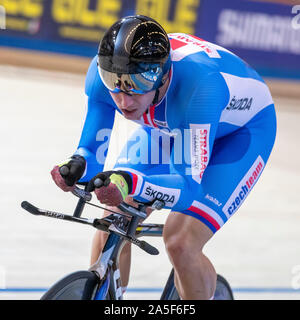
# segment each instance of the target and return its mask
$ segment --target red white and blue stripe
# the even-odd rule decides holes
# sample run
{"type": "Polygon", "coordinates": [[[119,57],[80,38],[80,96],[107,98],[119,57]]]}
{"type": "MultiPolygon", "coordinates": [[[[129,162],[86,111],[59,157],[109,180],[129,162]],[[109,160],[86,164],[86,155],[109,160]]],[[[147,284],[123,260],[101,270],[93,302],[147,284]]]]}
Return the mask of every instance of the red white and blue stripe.
{"type": "Polygon", "coordinates": [[[213,210],[209,207],[204,204],[199,202],[195,200],[192,204],[187,210],[181,211],[183,213],[191,216],[199,220],[203,223],[214,233],[220,229],[224,224],[227,220],[226,217],[221,217],[217,212],[213,210]]]}
{"type": "Polygon", "coordinates": [[[128,195],[132,196],[136,196],[140,193],[142,185],[143,185],[143,179],[142,177],[144,174],[131,168],[130,169],[126,167],[117,167],[113,169],[116,170],[120,170],[125,171],[131,176],[132,182],[132,189],[130,194],[128,195]]]}

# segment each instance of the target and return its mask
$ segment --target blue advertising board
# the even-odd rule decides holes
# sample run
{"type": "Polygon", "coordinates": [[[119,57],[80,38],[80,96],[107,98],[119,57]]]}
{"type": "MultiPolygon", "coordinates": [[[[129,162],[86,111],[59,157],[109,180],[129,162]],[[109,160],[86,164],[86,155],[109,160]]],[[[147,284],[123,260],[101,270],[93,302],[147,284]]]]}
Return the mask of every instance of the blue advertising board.
{"type": "Polygon", "coordinates": [[[277,4],[273,3],[231,0],[222,1],[216,0],[202,0],[201,5],[201,10],[197,21],[196,28],[200,37],[206,40],[220,45],[225,47],[246,60],[249,64],[254,66],[263,76],[270,76],[296,78],[300,79],[300,6],[294,6],[283,4],[277,4]]]}
{"type": "Polygon", "coordinates": [[[300,5],[296,6],[265,2],[240,0],[87,0],[0,0],[0,46],[5,46],[71,54],[88,57],[92,57],[96,54],[98,44],[106,29],[113,23],[121,17],[137,13],[152,17],[162,24],[168,33],[177,32],[192,34],[225,47],[244,59],[264,76],[285,77],[300,79],[300,5]]]}

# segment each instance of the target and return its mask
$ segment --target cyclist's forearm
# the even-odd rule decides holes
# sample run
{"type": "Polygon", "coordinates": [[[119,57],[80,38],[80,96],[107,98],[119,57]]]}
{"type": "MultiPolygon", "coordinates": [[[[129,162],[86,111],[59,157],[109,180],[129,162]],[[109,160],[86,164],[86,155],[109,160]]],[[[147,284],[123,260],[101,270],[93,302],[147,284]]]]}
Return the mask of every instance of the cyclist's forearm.
{"type": "MultiPolygon", "coordinates": [[[[164,201],[166,205],[166,208],[171,208],[174,210],[181,210],[185,209],[190,206],[192,202],[195,198],[195,192],[196,188],[193,188],[194,184],[190,176],[184,176],[177,174],[167,174],[161,175],[143,176],[136,174],[131,173],[133,180],[132,186],[131,195],[137,198],[137,199],[150,201],[156,198],[164,201]]],[[[198,189],[199,191],[199,184],[198,189]]]]}
{"type": "Polygon", "coordinates": [[[89,100],[88,106],[88,110],[81,136],[77,149],[75,153],[84,157],[86,161],[86,170],[80,181],[85,182],[90,180],[98,173],[102,171],[104,166],[108,150],[111,135],[114,121],[114,111],[102,104],[89,100]]]}

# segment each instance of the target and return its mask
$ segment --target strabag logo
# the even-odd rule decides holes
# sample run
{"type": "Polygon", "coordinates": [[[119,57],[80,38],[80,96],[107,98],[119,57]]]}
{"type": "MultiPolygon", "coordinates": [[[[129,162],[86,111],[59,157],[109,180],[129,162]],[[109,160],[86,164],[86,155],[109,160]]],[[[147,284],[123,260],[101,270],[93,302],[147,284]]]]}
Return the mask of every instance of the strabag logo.
{"type": "Polygon", "coordinates": [[[200,184],[205,170],[208,165],[209,159],[209,140],[210,124],[190,124],[191,136],[191,166],[192,176],[193,180],[194,180],[200,184]]]}
{"type": "Polygon", "coordinates": [[[178,33],[169,34],[172,50],[171,52],[173,61],[179,61],[189,55],[194,54],[198,52],[204,51],[210,58],[221,58],[221,57],[217,50],[219,47],[195,36],[186,34],[178,33]]]}
{"type": "Polygon", "coordinates": [[[222,209],[225,214],[228,218],[238,209],[249,193],[258,179],[262,172],[265,165],[263,160],[260,155],[254,163],[250,169],[246,174],[233,193],[222,209]]]}
{"type": "Polygon", "coordinates": [[[161,187],[147,182],[145,182],[142,192],[140,196],[150,201],[156,199],[161,200],[165,202],[166,206],[173,207],[178,201],[180,196],[181,190],[179,189],[161,187]]]}

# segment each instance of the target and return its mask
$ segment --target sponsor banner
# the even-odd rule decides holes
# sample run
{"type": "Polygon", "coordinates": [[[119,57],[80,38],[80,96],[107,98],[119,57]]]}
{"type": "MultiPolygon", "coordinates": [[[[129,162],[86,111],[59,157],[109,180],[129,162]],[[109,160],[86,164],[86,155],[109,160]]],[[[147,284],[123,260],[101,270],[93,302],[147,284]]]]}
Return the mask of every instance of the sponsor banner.
{"type": "Polygon", "coordinates": [[[263,82],[253,79],[244,78],[224,73],[221,73],[228,87],[230,96],[228,105],[226,106],[221,115],[220,122],[224,122],[238,126],[242,126],[244,125],[264,108],[274,103],[272,97],[267,87],[263,82]]]}
{"type": "Polygon", "coordinates": [[[126,14],[128,9],[133,12],[132,0],[124,7],[121,0],[57,0],[0,0],[0,5],[5,9],[6,15],[6,29],[1,31],[0,41],[0,45],[5,45],[57,52],[68,53],[84,56],[94,56],[97,51],[97,46],[106,29],[122,15],[126,14]]]}
{"type": "Polygon", "coordinates": [[[201,10],[196,24],[197,35],[206,40],[217,44],[226,48],[241,57],[257,70],[263,76],[270,76],[300,78],[300,5],[293,5],[252,1],[226,0],[228,1],[210,0],[201,0],[201,10]]]}
{"type": "Polygon", "coordinates": [[[194,37],[181,38],[179,32],[189,34],[226,48],[241,57],[257,70],[263,76],[268,76],[300,78],[300,5],[293,5],[254,1],[229,0],[225,1],[215,0],[67,0],[0,0],[0,46],[7,46],[92,57],[96,54],[99,41],[103,37],[105,30],[121,17],[137,13],[153,17],[163,26],[168,33],[172,33],[176,43],[183,47],[177,47],[175,58],[180,59],[194,50],[203,50],[209,55],[218,55],[217,46],[209,45],[194,37]]]}
{"type": "Polygon", "coordinates": [[[164,201],[167,207],[172,207],[178,202],[180,195],[181,191],[180,189],[168,188],[163,187],[152,184],[148,182],[145,182],[144,185],[143,189],[140,195],[140,197],[141,197],[150,201],[156,199],[164,201]]]}
{"type": "Polygon", "coordinates": [[[214,45],[194,36],[181,33],[175,33],[173,34],[169,34],[171,40],[172,54],[172,61],[179,61],[183,59],[187,56],[198,52],[203,51],[211,58],[220,58],[220,56],[214,45]]]}
{"type": "Polygon", "coordinates": [[[154,0],[17,0],[0,0],[0,45],[64,53],[92,57],[96,54],[98,44],[104,33],[113,23],[122,17],[137,13],[153,17],[163,25],[167,32],[180,32],[192,34],[196,33],[195,27],[201,2],[200,0],[174,0],[170,1],[154,0]]]}
{"type": "Polygon", "coordinates": [[[210,155],[209,152],[209,140],[210,124],[190,124],[190,140],[191,162],[191,167],[192,177],[196,182],[200,184],[205,170],[208,165],[210,155]]]}
{"type": "Polygon", "coordinates": [[[235,213],[240,206],[248,195],[257,181],[263,170],[265,164],[261,156],[259,156],[241,181],[236,188],[222,209],[227,218],[230,218],[231,215],[235,213]]]}

